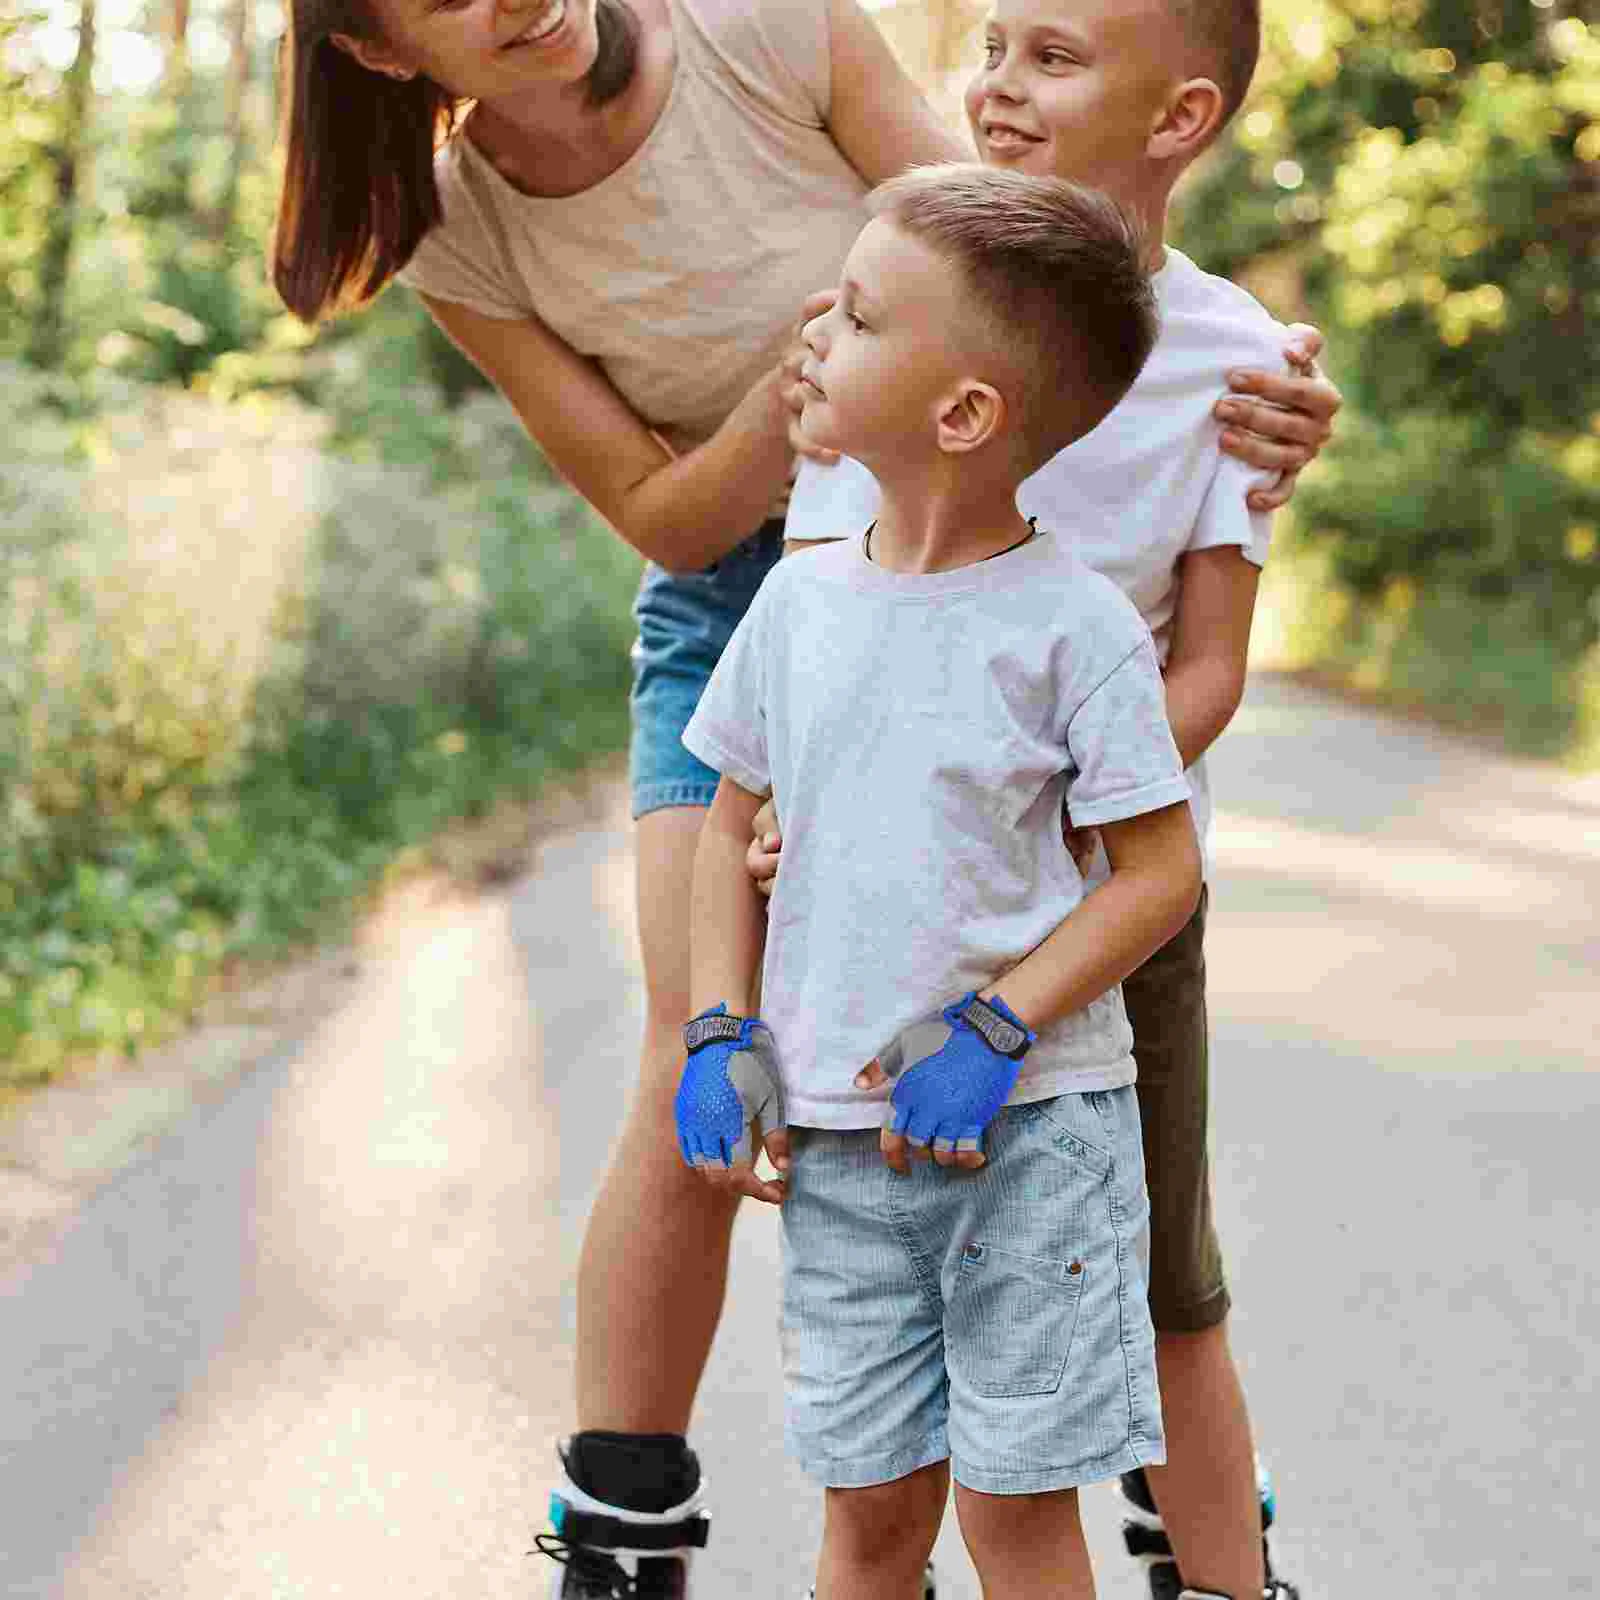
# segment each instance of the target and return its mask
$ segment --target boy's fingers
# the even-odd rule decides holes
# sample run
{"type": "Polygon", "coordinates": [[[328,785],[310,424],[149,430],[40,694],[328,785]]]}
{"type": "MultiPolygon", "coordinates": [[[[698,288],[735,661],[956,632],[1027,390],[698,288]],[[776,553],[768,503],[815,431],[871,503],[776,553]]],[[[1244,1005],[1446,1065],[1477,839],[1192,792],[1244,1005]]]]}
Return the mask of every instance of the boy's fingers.
{"type": "Polygon", "coordinates": [[[955,1165],[959,1168],[965,1170],[976,1170],[986,1164],[986,1157],[981,1150],[964,1149],[956,1151],[955,1165]]]}
{"type": "Polygon", "coordinates": [[[880,1132],[880,1148],[886,1162],[892,1170],[902,1174],[909,1174],[908,1146],[904,1136],[886,1127],[880,1132]]]}
{"type": "Polygon", "coordinates": [[[776,833],[778,821],[774,800],[770,796],[762,801],[752,821],[752,833],[759,838],[776,833]]]}
{"type": "Polygon", "coordinates": [[[724,1186],[731,1191],[770,1204],[781,1205],[785,1197],[786,1189],[782,1179],[766,1180],[759,1177],[751,1166],[734,1166],[724,1177],[724,1186]]]}
{"type": "Polygon", "coordinates": [[[854,1084],[859,1090],[875,1090],[881,1088],[890,1081],[877,1058],[873,1058],[855,1077],[854,1084]]]}
{"type": "Polygon", "coordinates": [[[782,1174],[788,1171],[790,1160],[789,1136],[786,1128],[777,1128],[766,1134],[763,1143],[767,1155],[776,1169],[782,1174]]]}

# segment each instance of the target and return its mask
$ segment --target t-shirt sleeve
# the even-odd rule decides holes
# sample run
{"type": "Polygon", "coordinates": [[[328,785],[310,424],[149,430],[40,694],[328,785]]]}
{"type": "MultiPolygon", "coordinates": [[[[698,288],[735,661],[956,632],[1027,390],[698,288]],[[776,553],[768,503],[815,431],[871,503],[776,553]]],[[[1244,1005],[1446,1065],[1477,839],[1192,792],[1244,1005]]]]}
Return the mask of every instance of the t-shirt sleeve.
{"type": "Polygon", "coordinates": [[[826,124],[831,100],[831,40],[827,0],[687,0],[713,49],[744,86],[793,120],[818,128],[826,124]]]}
{"type": "Polygon", "coordinates": [[[1251,510],[1246,497],[1253,488],[1272,486],[1278,477],[1219,452],[1220,460],[1184,552],[1236,546],[1255,567],[1264,567],[1270,544],[1273,513],[1251,510]]]}
{"type": "Polygon", "coordinates": [[[516,281],[497,227],[485,203],[473,193],[453,164],[464,157],[447,151],[435,166],[444,216],[425,236],[397,279],[408,288],[440,300],[461,304],[488,316],[504,320],[518,320],[534,315],[530,298],[516,281]]]}
{"type": "Polygon", "coordinates": [[[867,467],[847,456],[828,466],[807,458],[802,459],[786,510],[785,539],[808,541],[831,540],[860,536],[879,514],[881,493],[876,479],[867,467]]]}
{"type": "Polygon", "coordinates": [[[1190,791],[1167,719],[1164,690],[1153,641],[1143,638],[1076,708],[1067,726],[1067,744],[1072,767],[1067,793],[1068,814],[1074,826],[1089,826],[1126,819],[1188,800],[1190,791]]]}
{"type": "Polygon", "coordinates": [[[766,672],[768,653],[767,631],[770,609],[760,591],[727,645],[681,738],[685,747],[695,757],[752,793],[762,795],[770,791],[771,779],[767,732],[766,672]]]}

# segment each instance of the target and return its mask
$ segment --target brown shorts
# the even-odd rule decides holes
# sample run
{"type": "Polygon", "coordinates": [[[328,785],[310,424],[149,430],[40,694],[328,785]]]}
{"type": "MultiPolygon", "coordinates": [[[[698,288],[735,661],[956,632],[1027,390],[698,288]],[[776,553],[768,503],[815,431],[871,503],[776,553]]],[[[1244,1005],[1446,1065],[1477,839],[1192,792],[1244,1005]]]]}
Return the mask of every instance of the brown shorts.
{"type": "Polygon", "coordinates": [[[1132,1031],[1151,1218],[1150,1309],[1157,1332],[1199,1332],[1223,1321],[1230,1305],[1212,1213],[1207,1145],[1208,1103],[1208,1040],[1203,943],[1208,894],[1202,889],[1200,904],[1186,927],[1123,983],[1124,997],[1132,1031]]]}

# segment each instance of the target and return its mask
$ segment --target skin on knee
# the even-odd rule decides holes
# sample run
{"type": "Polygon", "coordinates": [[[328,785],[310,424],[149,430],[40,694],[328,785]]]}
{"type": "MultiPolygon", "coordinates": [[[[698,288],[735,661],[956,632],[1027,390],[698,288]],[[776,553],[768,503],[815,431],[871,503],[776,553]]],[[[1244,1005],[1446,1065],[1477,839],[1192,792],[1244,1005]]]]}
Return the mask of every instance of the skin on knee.
{"type": "Polygon", "coordinates": [[[1047,1594],[1053,1600],[1094,1600],[1092,1569],[1079,1518],[1077,1491],[1072,1489],[1020,1495],[989,1495],[956,1484],[955,1500],[963,1537],[981,1581],[984,1600],[1034,1600],[1047,1594]]]}
{"type": "Polygon", "coordinates": [[[672,1106],[683,1058],[681,1029],[688,1013],[687,913],[695,847],[705,811],[683,808],[651,813],[638,822],[638,916],[649,1004],[638,1084],[624,1117],[619,1083],[619,1131],[607,1173],[587,1223],[578,1276],[577,1416],[580,1429],[684,1433],[722,1309],[736,1197],[713,1188],[684,1164],[678,1152],[672,1106]]]}
{"type": "Polygon", "coordinates": [[[1246,1404],[1223,1323],[1199,1332],[1157,1333],[1156,1354],[1167,1447],[1167,1465],[1146,1472],[1186,1585],[1240,1597],[1261,1595],[1265,1581],[1254,1449],[1246,1404]]]}
{"type": "Polygon", "coordinates": [[[939,1462],[893,1482],[857,1489],[829,1489],[826,1493],[826,1518],[817,1576],[817,1600],[921,1600],[923,1572],[938,1532],[948,1495],[948,1464],[939,1462]]]}

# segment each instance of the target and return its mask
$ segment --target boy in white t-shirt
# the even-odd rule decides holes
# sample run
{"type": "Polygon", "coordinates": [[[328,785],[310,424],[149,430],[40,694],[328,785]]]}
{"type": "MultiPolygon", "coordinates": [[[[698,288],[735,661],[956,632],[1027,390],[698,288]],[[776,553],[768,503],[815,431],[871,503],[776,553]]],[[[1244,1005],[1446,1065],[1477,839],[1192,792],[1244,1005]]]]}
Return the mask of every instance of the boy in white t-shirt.
{"type": "MultiPolygon", "coordinates": [[[[1276,365],[1290,336],[1251,296],[1167,246],[1152,277],[1162,324],[1152,355],[1130,391],[1099,426],[1052,459],[1021,486],[1017,502],[1126,593],[1151,627],[1165,675],[1168,715],[1190,779],[1196,828],[1209,858],[1210,790],[1203,756],[1239,704],[1258,575],[1267,553],[1271,516],[1247,506],[1255,470],[1218,451],[1215,392],[1236,369],[1276,365]]],[[[1151,1302],[1168,1433],[1168,1465],[1158,1473],[1126,1475],[1128,1545],[1151,1563],[1151,1595],[1271,1596],[1291,1600],[1296,1591],[1266,1568],[1259,1530],[1271,1511],[1265,1495],[1259,1511],[1248,1416],[1226,1338],[1229,1301],[1211,1210],[1207,1149],[1208,1076],[1203,900],[1187,927],[1123,985],[1134,1042],[1152,1217],[1151,1302]]],[[[1173,184],[1229,120],[1250,86],[1260,23],[1254,0],[1122,0],[996,0],[987,25],[986,60],[965,95],[968,118],[984,160],[998,167],[1095,183],[1145,220],[1158,247],[1173,184]]],[[[856,533],[877,514],[878,488],[867,468],[847,459],[832,467],[805,462],[790,505],[787,536],[801,542],[856,533]]],[[[763,816],[751,869],[770,875],[780,837],[763,816]]],[[[1239,399],[1230,424],[1249,426],[1251,402],[1239,399]]],[[[785,850],[790,832],[779,805],[785,850]]]]}
{"type": "Polygon", "coordinates": [[[1144,1272],[1146,1211],[1129,1031],[1117,982],[1182,927],[1197,902],[1199,857],[1150,634],[1126,598],[1014,505],[1018,482],[1101,419],[1133,382],[1156,332],[1140,239],[1105,197],[1060,181],[958,165],[912,172],[876,190],[834,306],[807,326],[805,432],[870,464],[884,488],[881,515],[859,537],[779,565],[762,588],[716,669],[683,742],[723,776],[697,854],[691,929],[693,1018],[676,1109],[681,1152],[711,1180],[784,1207],[786,1435],[803,1466],[828,1487],[818,1600],[912,1600],[954,1475],[963,1533],[990,1600],[1093,1596],[1075,1489],[1161,1459],[1162,1438],[1144,1272]],[[767,920],[744,860],[754,813],[770,791],[787,819],[785,866],[767,920]],[[1075,823],[1101,829],[1110,877],[1091,897],[1060,835],[1063,804],[1075,823]],[[755,1175],[753,1126],[778,1170],[772,1181],[755,1175]],[[764,936],[763,1019],[751,1012],[764,936]]]}

